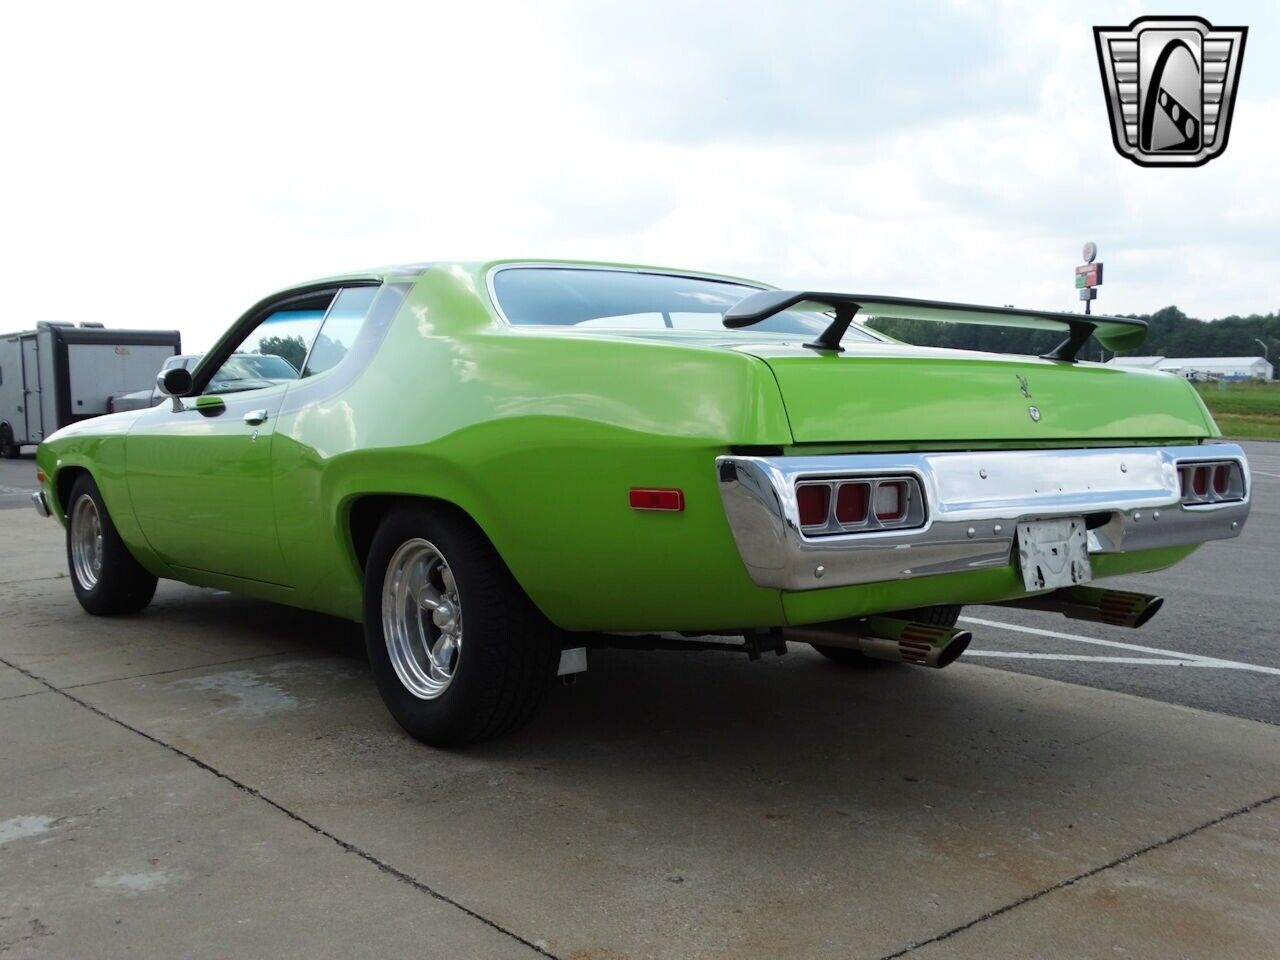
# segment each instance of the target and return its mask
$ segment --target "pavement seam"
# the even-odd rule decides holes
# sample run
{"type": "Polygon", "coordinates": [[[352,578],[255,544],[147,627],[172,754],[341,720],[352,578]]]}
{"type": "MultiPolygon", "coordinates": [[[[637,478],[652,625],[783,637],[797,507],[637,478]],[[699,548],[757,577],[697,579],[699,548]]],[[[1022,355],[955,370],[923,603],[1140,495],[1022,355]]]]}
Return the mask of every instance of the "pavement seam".
{"type": "Polygon", "coordinates": [[[920,949],[943,941],[1055,892],[1065,889],[1119,866],[1123,865],[1163,847],[1173,844],[1228,821],[1250,813],[1280,800],[1280,792],[1222,814],[1208,821],[1147,845],[1083,872],[1055,883],[925,940],[913,943],[893,953],[883,956],[879,960],[896,960],[920,949]]]}
{"type": "Polygon", "coordinates": [[[0,585],[10,585],[49,581],[67,579],[67,574],[59,574],[53,576],[29,578],[24,578],[0,581],[0,585]]]}
{"type": "Polygon", "coordinates": [[[288,651],[272,651],[272,652],[205,663],[173,668],[128,676],[110,678],[67,685],[62,688],[55,688],[60,692],[67,690],[78,689],[111,683],[123,682],[175,673],[185,672],[263,659],[271,657],[288,656],[288,651]]]}
{"type": "MultiPolygon", "coordinates": [[[[46,685],[47,689],[0,697],[0,703],[31,696],[121,682],[125,682],[169,674],[199,670],[218,666],[235,664],[279,656],[288,656],[287,652],[271,652],[261,654],[172,668],[140,674],[69,684],[59,688],[43,678],[27,675],[46,685]]],[[[0,661],[8,665],[8,661],[0,661]]]]}
{"type": "Polygon", "coordinates": [[[54,691],[50,689],[40,690],[0,697],[0,703],[8,702],[14,700],[35,696],[46,695],[54,691]]]}
{"type": "Polygon", "coordinates": [[[560,960],[555,954],[433,888],[426,883],[324,828],[258,790],[180,748],[161,739],[50,683],[42,677],[1,657],[0,663],[19,672],[94,714],[115,724],[191,763],[199,768],[230,784],[238,790],[263,802],[320,836],[334,843],[343,850],[364,860],[390,876],[439,901],[455,908],[467,916],[520,944],[540,956],[560,960]]]}

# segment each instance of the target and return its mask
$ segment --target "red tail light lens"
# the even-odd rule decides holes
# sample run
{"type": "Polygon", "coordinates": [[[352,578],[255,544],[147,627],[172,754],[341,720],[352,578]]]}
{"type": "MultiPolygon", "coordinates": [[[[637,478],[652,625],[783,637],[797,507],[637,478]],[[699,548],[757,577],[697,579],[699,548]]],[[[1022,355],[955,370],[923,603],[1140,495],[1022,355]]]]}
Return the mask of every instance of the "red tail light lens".
{"type": "Polygon", "coordinates": [[[1196,496],[1203,496],[1207,493],[1210,469],[1208,467],[1202,466],[1196,466],[1193,471],[1192,489],[1196,496]]]}
{"type": "Polygon", "coordinates": [[[859,524],[867,521],[870,495],[870,485],[866,483],[845,483],[838,488],[835,513],[837,520],[843,524],[859,524]]]}
{"type": "Polygon", "coordinates": [[[1228,492],[1230,475],[1229,468],[1226,464],[1220,464],[1213,469],[1213,488],[1215,493],[1220,496],[1224,496],[1228,492]]]}
{"type": "Polygon", "coordinates": [[[799,516],[801,526],[821,526],[826,524],[829,512],[830,498],[830,487],[824,484],[811,484],[798,486],[796,491],[799,516]]]}
{"type": "Polygon", "coordinates": [[[883,522],[900,520],[906,513],[907,493],[906,483],[899,481],[892,482],[882,482],[877,488],[875,493],[874,512],[877,519],[883,522]]]}

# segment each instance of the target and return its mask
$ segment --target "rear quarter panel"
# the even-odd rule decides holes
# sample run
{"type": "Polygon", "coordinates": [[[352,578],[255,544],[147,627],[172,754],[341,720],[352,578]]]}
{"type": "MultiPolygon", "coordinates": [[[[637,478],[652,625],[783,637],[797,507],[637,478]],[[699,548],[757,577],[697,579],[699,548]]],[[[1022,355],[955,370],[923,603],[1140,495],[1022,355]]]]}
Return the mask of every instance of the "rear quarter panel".
{"type": "Polygon", "coordinates": [[[483,297],[480,273],[433,268],[419,280],[369,368],[347,389],[281,418],[275,434],[281,543],[295,583],[308,584],[311,606],[357,619],[360,575],[346,526],[352,502],[370,493],[438,497],[465,510],[489,536],[523,587],[552,621],[568,630],[744,627],[780,623],[780,596],[751,582],[733,544],[716,485],[714,458],[732,444],[787,444],[791,439],[774,379],[762,361],[739,353],[514,329],[496,324],[483,297]],[[627,493],[634,486],[679,487],[687,495],[685,512],[666,514],[631,510],[627,493]]]}

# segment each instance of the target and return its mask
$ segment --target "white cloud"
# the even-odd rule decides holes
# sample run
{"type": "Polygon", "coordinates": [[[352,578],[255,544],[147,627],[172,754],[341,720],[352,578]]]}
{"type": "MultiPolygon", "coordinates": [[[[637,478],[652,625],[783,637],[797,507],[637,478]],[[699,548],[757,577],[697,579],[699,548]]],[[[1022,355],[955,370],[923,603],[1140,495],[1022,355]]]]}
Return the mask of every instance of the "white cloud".
{"type": "Polygon", "coordinates": [[[1,250],[12,328],[47,319],[99,319],[113,325],[181,328],[189,348],[202,349],[251,302],[289,282],[383,262],[518,255],[622,259],[722,270],[776,282],[1072,309],[1070,278],[1083,239],[1096,239],[1108,268],[1100,304],[1113,311],[1148,311],[1171,303],[1206,317],[1280,308],[1279,73],[1274,43],[1280,16],[1268,6],[1201,9],[1211,21],[1252,26],[1230,149],[1199,170],[1140,170],[1111,149],[1090,27],[1166,10],[1145,7],[954,3],[933,7],[834,4],[557,4],[362,4],[356,16],[349,5],[24,5],[8,12],[0,62],[5,97],[1,250]]]}

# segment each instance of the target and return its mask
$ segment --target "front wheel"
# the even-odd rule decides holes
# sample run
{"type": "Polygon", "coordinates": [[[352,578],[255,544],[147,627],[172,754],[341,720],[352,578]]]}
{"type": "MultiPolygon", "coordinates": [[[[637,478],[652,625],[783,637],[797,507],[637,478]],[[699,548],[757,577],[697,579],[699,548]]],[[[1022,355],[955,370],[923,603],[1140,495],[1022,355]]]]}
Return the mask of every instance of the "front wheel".
{"type": "Polygon", "coordinates": [[[559,634],[527,597],[484,534],[467,518],[448,507],[413,505],[394,510],[380,525],[372,543],[365,573],[364,618],[367,651],[378,690],[395,720],[415,738],[434,746],[455,746],[493,738],[516,729],[529,719],[553,680],[559,660],[559,634]]]}
{"type": "Polygon", "coordinates": [[[146,571],[132,555],[118,533],[93,479],[85,472],[74,482],[67,504],[66,548],[70,576],[75,594],[82,607],[91,614],[102,616],[137,613],[150,603],[157,586],[157,578],[146,571]]]}
{"type": "MultiPolygon", "coordinates": [[[[897,612],[885,615],[900,619],[929,624],[949,628],[955,627],[961,612],[961,605],[942,605],[897,612]]],[[[850,648],[814,644],[814,649],[833,662],[845,667],[864,668],[890,665],[892,661],[880,660],[869,657],[857,650],[850,648]]]]}

